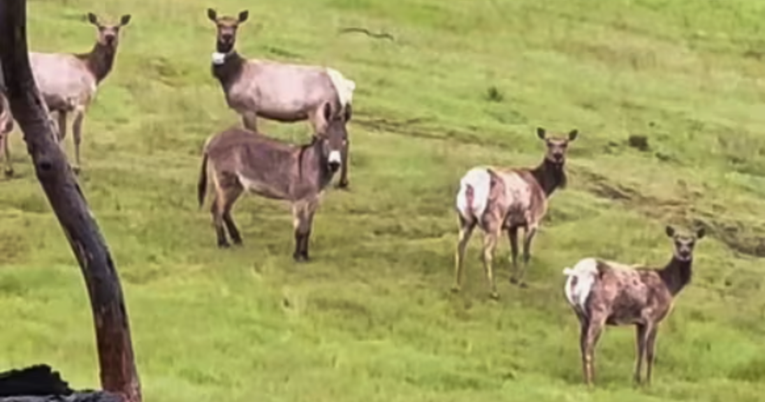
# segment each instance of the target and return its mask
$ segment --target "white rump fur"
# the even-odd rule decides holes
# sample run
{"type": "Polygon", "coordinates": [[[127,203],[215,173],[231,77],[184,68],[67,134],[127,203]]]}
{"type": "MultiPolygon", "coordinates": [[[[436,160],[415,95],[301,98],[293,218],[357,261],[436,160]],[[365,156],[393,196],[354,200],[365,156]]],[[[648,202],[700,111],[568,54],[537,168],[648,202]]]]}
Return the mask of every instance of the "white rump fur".
{"type": "Polygon", "coordinates": [[[326,71],[330,78],[330,79],[336,90],[342,107],[344,107],[352,102],[353,93],[355,89],[355,82],[346,78],[337,70],[330,68],[326,68],[326,71]]]}
{"type": "Polygon", "coordinates": [[[563,273],[567,278],[564,289],[566,297],[571,306],[582,314],[587,315],[586,304],[587,299],[591,291],[598,273],[597,266],[597,260],[594,258],[586,258],[581,260],[575,265],[573,269],[568,267],[564,268],[563,273]],[[578,278],[574,288],[572,290],[571,283],[574,277],[578,278]]]}
{"type": "Polygon", "coordinates": [[[480,219],[487,207],[491,182],[491,176],[486,167],[476,167],[468,171],[462,178],[460,182],[460,187],[456,199],[456,207],[463,218],[468,219],[472,217],[480,219]],[[468,210],[467,190],[469,186],[473,188],[473,201],[472,210],[468,210]]]}

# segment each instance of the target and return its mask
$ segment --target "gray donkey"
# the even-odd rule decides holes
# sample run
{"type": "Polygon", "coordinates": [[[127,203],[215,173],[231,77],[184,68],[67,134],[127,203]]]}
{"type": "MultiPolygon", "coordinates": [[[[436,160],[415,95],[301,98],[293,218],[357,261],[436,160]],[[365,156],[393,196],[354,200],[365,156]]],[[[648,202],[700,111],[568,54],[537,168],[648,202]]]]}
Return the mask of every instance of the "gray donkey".
{"type": "Polygon", "coordinates": [[[93,13],[88,13],[87,17],[89,22],[97,27],[97,40],[91,52],[82,54],[30,52],[29,57],[36,83],[50,112],[58,113],[58,140],[63,140],[66,135],[67,113],[74,114],[73,129],[76,162],[72,169],[78,174],[80,167],[80,150],[82,123],[86,112],[96,93],[98,85],[105,79],[112,69],[118,45],[120,28],[128,24],[132,16],[123,14],[118,25],[102,24],[93,13]]]}
{"type": "Polygon", "coordinates": [[[4,88],[0,88],[0,154],[4,154],[5,160],[4,174],[9,177],[13,175],[13,171],[8,146],[8,138],[14,127],[12,113],[11,115],[10,106],[4,88]]]}
{"type": "MultiPolygon", "coordinates": [[[[247,59],[238,54],[234,47],[238,26],[248,19],[248,11],[241,11],[237,17],[225,16],[219,17],[214,9],[208,9],[207,14],[209,19],[216,24],[217,30],[216,50],[212,56],[212,75],[218,79],[223,89],[228,106],[242,116],[243,126],[257,133],[257,121],[259,117],[286,123],[309,120],[314,133],[321,132],[327,123],[323,118],[322,107],[327,101],[336,109],[350,108],[355,84],[335,69],[320,66],[289,64],[265,60],[247,59]]],[[[346,188],[349,183],[347,176],[349,144],[342,152],[343,160],[339,187],[346,188]]]]}
{"type": "Polygon", "coordinates": [[[208,176],[212,176],[215,192],[211,210],[219,247],[230,247],[224,229],[224,223],[233,242],[238,245],[242,243],[241,235],[231,216],[232,206],[245,189],[266,198],[289,201],[292,207],[295,242],[294,259],[298,261],[308,260],[308,243],[314,216],[325,188],[330,182],[334,174],[342,165],[341,151],[346,145],[347,138],[346,123],[351,119],[351,110],[346,108],[343,114],[334,110],[328,102],[323,106],[324,118],[328,122],[323,131],[315,133],[310,143],[300,146],[293,145],[270,137],[241,128],[230,128],[208,139],[204,147],[198,187],[198,199],[200,207],[204,204],[208,176]]]}

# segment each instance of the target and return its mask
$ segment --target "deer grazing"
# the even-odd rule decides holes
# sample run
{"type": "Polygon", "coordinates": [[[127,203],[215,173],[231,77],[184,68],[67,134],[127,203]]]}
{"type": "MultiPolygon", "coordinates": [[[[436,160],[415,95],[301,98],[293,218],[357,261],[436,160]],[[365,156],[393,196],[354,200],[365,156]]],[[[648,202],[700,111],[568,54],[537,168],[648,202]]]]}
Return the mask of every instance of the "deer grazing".
{"type": "MultiPolygon", "coordinates": [[[[212,54],[212,75],[221,83],[228,106],[240,115],[244,126],[257,133],[257,121],[258,117],[286,123],[309,120],[314,133],[322,131],[327,122],[323,120],[322,106],[328,102],[336,109],[350,108],[355,85],[353,81],[346,79],[338,70],[319,66],[288,64],[265,60],[247,59],[238,54],[234,47],[238,26],[248,19],[248,11],[241,11],[237,17],[225,16],[219,17],[214,9],[208,9],[207,14],[209,19],[217,25],[216,51],[212,54]]],[[[347,176],[349,143],[343,151],[342,169],[338,187],[345,188],[350,184],[347,176]]]]}
{"type": "Polygon", "coordinates": [[[702,227],[693,235],[680,235],[672,226],[666,226],[666,233],[673,241],[674,251],[670,261],[660,270],[637,266],[630,266],[594,258],[581,259],[573,268],[566,267],[563,272],[567,277],[565,288],[566,299],[576,314],[580,324],[580,345],[584,380],[587,385],[592,385],[594,378],[594,350],[605,325],[614,326],[635,325],[637,351],[634,381],[640,384],[643,361],[647,366],[645,380],[646,384],[650,383],[655,353],[655,345],[659,324],[670,312],[674,299],[691,280],[693,253],[696,241],[704,237],[705,232],[702,227]]]}
{"type": "Polygon", "coordinates": [[[455,280],[452,291],[459,292],[461,285],[465,249],[475,227],[479,226],[484,233],[483,248],[483,263],[491,297],[498,298],[492,267],[493,254],[502,231],[507,231],[511,247],[513,271],[510,282],[526,288],[523,277],[530,258],[530,249],[531,243],[546,212],[548,199],[556,189],[566,187],[565,160],[569,142],[574,141],[578,134],[577,130],[570,131],[567,137],[548,136],[545,129],[537,128],[537,136],[545,141],[547,150],[542,162],[535,168],[513,168],[479,167],[472,168],[462,177],[456,201],[460,229],[456,255],[455,280]],[[519,270],[518,263],[518,230],[524,227],[523,258],[523,268],[519,270]]]}
{"type": "Polygon", "coordinates": [[[0,88],[0,154],[4,154],[5,162],[4,173],[7,178],[13,175],[13,171],[8,144],[8,138],[14,127],[12,113],[11,115],[10,105],[5,92],[5,88],[0,88]]]}
{"type": "Polygon", "coordinates": [[[102,24],[93,13],[88,13],[87,17],[89,22],[97,27],[97,40],[91,51],[83,54],[30,52],[29,57],[36,83],[49,111],[57,113],[58,139],[63,140],[66,135],[67,114],[73,114],[72,130],[74,139],[75,159],[74,171],[78,173],[80,169],[80,146],[82,135],[82,125],[85,114],[95,96],[98,85],[105,79],[112,69],[115,59],[121,28],[129,23],[131,15],[123,15],[118,25],[102,24]]]}
{"type": "Polygon", "coordinates": [[[351,118],[351,110],[346,108],[343,114],[333,109],[327,102],[323,109],[327,123],[323,130],[314,135],[311,142],[300,147],[257,133],[240,128],[230,128],[210,138],[205,144],[198,187],[198,198],[200,207],[204,204],[208,176],[212,176],[215,194],[211,209],[219,247],[230,247],[224,229],[224,224],[234,244],[241,245],[242,238],[231,216],[232,206],[244,190],[272,199],[289,201],[292,207],[295,243],[293,258],[297,261],[308,261],[308,245],[314,215],[324,190],[342,164],[342,150],[347,140],[346,124],[351,118]]]}

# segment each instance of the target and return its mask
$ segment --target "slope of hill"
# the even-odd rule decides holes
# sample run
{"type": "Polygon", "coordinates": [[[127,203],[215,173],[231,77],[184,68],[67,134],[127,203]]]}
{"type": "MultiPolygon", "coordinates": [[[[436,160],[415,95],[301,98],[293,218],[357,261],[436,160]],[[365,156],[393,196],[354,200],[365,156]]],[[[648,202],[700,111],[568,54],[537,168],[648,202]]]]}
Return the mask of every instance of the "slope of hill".
{"type": "MultiPolygon", "coordinates": [[[[82,185],[113,252],[125,289],[146,401],[266,400],[271,401],[670,401],[757,401],[765,390],[765,296],[761,266],[765,185],[765,129],[762,3],[754,0],[704,1],[630,0],[519,0],[285,0],[273,3],[224,0],[214,4],[193,0],[30,0],[30,46],[39,51],[85,51],[91,47],[95,30],[80,17],[88,11],[113,18],[130,12],[132,23],[124,29],[114,72],[104,83],[85,123],[82,185]],[[201,145],[211,133],[238,122],[208,70],[215,32],[204,11],[211,5],[224,15],[250,9],[250,20],[239,29],[238,49],[249,57],[334,65],[356,82],[350,193],[330,189],[316,218],[310,264],[292,263],[291,214],[282,204],[246,196],[234,209],[246,243],[242,249],[218,251],[207,211],[197,209],[195,191],[201,145]],[[631,386],[634,329],[607,329],[597,353],[598,388],[591,392],[581,386],[577,324],[563,298],[561,269],[582,257],[596,255],[626,262],[664,264],[672,249],[662,230],[665,224],[705,224],[711,236],[698,244],[695,277],[660,330],[653,387],[642,391],[631,386]],[[470,244],[464,293],[450,295],[456,227],[452,204],[460,174],[474,164],[530,165],[539,162],[544,148],[533,132],[538,125],[557,132],[581,131],[569,154],[570,188],[554,195],[550,212],[534,244],[528,290],[509,286],[506,241],[499,246],[496,265],[502,298],[497,304],[487,300],[477,238],[470,244]],[[349,25],[393,34],[395,42],[336,32],[349,25]],[[647,135],[649,148],[642,151],[626,145],[629,135],[647,135]]],[[[45,361],[60,370],[76,388],[98,385],[91,319],[79,271],[35,179],[18,134],[12,140],[18,178],[0,181],[0,363],[3,369],[45,361]]],[[[262,124],[272,135],[295,141],[307,140],[308,124],[262,124]]]]}

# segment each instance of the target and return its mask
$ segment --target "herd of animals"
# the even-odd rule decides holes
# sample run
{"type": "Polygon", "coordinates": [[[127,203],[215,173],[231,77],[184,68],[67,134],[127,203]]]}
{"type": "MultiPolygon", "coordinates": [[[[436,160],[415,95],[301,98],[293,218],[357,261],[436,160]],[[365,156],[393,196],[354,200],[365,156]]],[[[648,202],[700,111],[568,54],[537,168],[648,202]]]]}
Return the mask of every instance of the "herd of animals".
{"type": "MultiPolygon", "coordinates": [[[[231,209],[238,197],[246,191],[271,199],[289,201],[292,206],[295,242],[293,257],[298,261],[308,260],[308,246],[313,220],[320,198],[338,170],[342,173],[337,187],[347,188],[349,141],[346,126],[351,119],[351,104],[355,83],[332,68],[244,58],[235,49],[237,29],[249,17],[246,10],[235,16],[218,16],[215,10],[207,9],[207,16],[217,27],[216,47],[211,60],[211,71],[222,87],[227,105],[241,116],[243,127],[231,127],[210,137],[204,145],[198,187],[198,198],[201,208],[211,180],[214,191],[211,214],[219,247],[230,247],[227,235],[235,245],[242,244],[242,237],[231,216],[231,209]],[[309,121],[314,132],[309,143],[296,146],[258,132],[257,118],[283,122],[309,121]]],[[[563,271],[566,277],[564,294],[580,323],[580,347],[584,380],[590,386],[594,380],[594,348],[605,326],[635,325],[637,354],[634,376],[636,382],[650,383],[658,325],[669,314],[675,297],[691,280],[694,244],[705,235],[702,228],[691,234],[681,234],[669,225],[665,230],[674,247],[670,261],[660,269],[618,263],[597,258],[585,258],[563,271]],[[645,378],[640,378],[644,361],[646,366],[645,378]]],[[[454,293],[460,291],[466,246],[475,228],[479,227],[483,233],[483,263],[491,298],[498,298],[492,265],[494,250],[504,231],[510,242],[513,271],[510,282],[520,287],[526,287],[523,277],[530,259],[531,243],[548,208],[548,200],[556,190],[566,187],[565,161],[568,147],[578,136],[577,129],[563,135],[551,134],[539,127],[535,132],[547,150],[540,164],[532,168],[507,168],[484,166],[472,168],[462,177],[456,198],[459,232],[455,261],[454,293]],[[518,232],[524,228],[522,268],[518,264],[518,232]]],[[[130,15],[123,15],[117,24],[105,24],[90,12],[86,19],[97,28],[97,39],[92,51],[83,54],[30,52],[29,56],[35,80],[56,128],[59,143],[66,137],[67,116],[72,115],[75,153],[74,173],[79,173],[83,119],[98,87],[109,74],[114,64],[121,30],[131,19],[130,15]]],[[[8,139],[14,125],[4,87],[0,99],[0,145],[3,149],[6,176],[13,176],[8,139]]]]}

